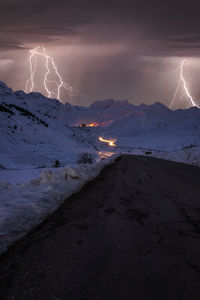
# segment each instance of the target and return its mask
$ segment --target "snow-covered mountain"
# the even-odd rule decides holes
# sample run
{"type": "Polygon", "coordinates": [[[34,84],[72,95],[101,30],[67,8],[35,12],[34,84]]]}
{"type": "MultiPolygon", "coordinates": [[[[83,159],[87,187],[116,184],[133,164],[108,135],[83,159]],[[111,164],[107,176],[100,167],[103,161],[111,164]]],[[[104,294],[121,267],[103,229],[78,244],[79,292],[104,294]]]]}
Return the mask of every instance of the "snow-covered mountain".
{"type": "Polygon", "coordinates": [[[125,100],[118,101],[111,99],[95,102],[89,107],[73,106],[69,104],[63,104],[55,99],[49,99],[38,93],[34,93],[26,94],[22,91],[15,92],[8,88],[5,83],[0,82],[0,164],[1,168],[14,168],[21,169],[33,167],[51,167],[57,165],[66,165],[67,163],[76,162],[82,153],[91,153],[91,155],[96,156],[103,150],[108,151],[109,146],[105,143],[99,142],[97,137],[101,136],[106,139],[116,139],[117,148],[112,148],[112,152],[131,152],[136,148],[143,148],[164,151],[174,151],[189,147],[195,147],[200,146],[200,110],[195,107],[185,110],[180,110],[173,111],[162,104],[157,102],[152,105],[147,105],[143,104],[136,106],[125,100]],[[85,127],[80,127],[81,124],[85,124],[85,127]]]}
{"type": "Polygon", "coordinates": [[[34,93],[26,94],[22,91],[14,92],[7,87],[5,83],[0,82],[0,168],[19,168],[42,167],[52,166],[59,163],[64,164],[76,161],[79,154],[83,152],[88,152],[93,151],[92,147],[78,137],[70,128],[67,123],[68,116],[68,112],[74,109],[69,105],[64,105],[57,100],[49,99],[38,93],[34,93]]]}
{"type": "Polygon", "coordinates": [[[143,147],[161,150],[172,150],[181,149],[190,145],[200,145],[200,110],[195,107],[185,110],[181,110],[172,111],[161,103],[157,102],[152,105],[146,105],[142,104],[138,106],[134,106],[125,100],[123,101],[106,100],[104,101],[98,101],[94,103],[88,108],[81,109],[74,111],[68,119],[69,125],[77,125],[83,123],[88,124],[92,123],[100,125],[96,129],[97,133],[108,138],[116,138],[118,147],[143,147]]]}

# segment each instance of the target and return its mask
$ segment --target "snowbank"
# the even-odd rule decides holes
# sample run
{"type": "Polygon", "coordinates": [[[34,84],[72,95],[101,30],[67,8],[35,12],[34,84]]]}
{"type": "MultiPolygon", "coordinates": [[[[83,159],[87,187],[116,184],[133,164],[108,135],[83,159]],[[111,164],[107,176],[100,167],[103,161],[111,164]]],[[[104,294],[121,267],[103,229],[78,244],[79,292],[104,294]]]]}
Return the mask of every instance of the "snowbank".
{"type": "Polygon", "coordinates": [[[65,200],[68,197],[82,188],[85,183],[96,177],[105,166],[112,163],[120,155],[113,155],[113,156],[102,161],[91,164],[68,166],[62,168],[51,170],[53,169],[48,169],[41,171],[40,176],[35,178],[30,181],[15,185],[10,184],[8,181],[0,181],[0,191],[1,195],[0,202],[0,254],[6,251],[9,246],[15,241],[26,234],[31,229],[44,220],[46,216],[55,211],[65,200]]]}
{"type": "Polygon", "coordinates": [[[119,151],[121,155],[122,154],[129,154],[142,155],[154,157],[172,161],[188,164],[198,166],[200,167],[200,147],[198,146],[196,147],[186,147],[180,150],[166,151],[152,149],[146,148],[124,148],[123,151],[119,151]]]}
{"type": "Polygon", "coordinates": [[[200,167],[200,147],[195,147],[191,148],[187,147],[185,149],[172,151],[170,152],[158,152],[154,154],[155,157],[162,158],[164,159],[188,164],[198,166],[200,167]]]}

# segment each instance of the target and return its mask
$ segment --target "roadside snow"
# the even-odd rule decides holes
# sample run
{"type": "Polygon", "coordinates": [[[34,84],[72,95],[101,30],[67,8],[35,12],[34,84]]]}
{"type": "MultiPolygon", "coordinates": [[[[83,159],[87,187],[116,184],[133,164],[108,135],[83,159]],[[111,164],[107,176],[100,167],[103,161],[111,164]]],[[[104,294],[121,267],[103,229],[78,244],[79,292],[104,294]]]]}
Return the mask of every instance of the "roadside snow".
{"type": "MultiPolygon", "coordinates": [[[[102,161],[91,164],[68,166],[61,168],[40,170],[40,176],[37,170],[26,170],[27,174],[23,172],[23,176],[28,175],[32,176],[31,180],[27,182],[25,181],[20,183],[15,176],[18,172],[12,169],[13,175],[12,185],[9,181],[0,181],[0,192],[1,196],[0,201],[0,254],[6,251],[9,246],[15,241],[23,236],[31,229],[43,221],[46,217],[48,215],[56,210],[69,196],[78,191],[83,187],[85,183],[96,177],[105,166],[112,163],[120,155],[113,155],[113,156],[102,161]]],[[[5,170],[1,172],[1,177],[3,172],[7,172],[7,176],[9,171],[5,170]]]]}
{"type": "Polygon", "coordinates": [[[8,182],[13,185],[19,184],[23,182],[25,183],[30,181],[35,178],[39,177],[42,169],[29,169],[11,170],[4,170],[0,169],[0,185],[2,181],[3,182],[8,182]]]}
{"type": "Polygon", "coordinates": [[[137,148],[125,147],[122,149],[119,148],[118,151],[121,154],[127,154],[142,155],[154,157],[167,160],[183,163],[198,166],[200,167],[200,146],[195,146],[197,147],[186,147],[182,149],[178,150],[168,151],[158,150],[146,148],[137,148]]]}
{"type": "Polygon", "coordinates": [[[158,152],[158,151],[153,154],[155,157],[173,161],[178,162],[184,163],[192,165],[199,166],[200,168],[200,147],[196,147],[190,148],[189,147],[184,149],[171,151],[167,152],[168,151],[162,152],[163,151],[158,152]]]}

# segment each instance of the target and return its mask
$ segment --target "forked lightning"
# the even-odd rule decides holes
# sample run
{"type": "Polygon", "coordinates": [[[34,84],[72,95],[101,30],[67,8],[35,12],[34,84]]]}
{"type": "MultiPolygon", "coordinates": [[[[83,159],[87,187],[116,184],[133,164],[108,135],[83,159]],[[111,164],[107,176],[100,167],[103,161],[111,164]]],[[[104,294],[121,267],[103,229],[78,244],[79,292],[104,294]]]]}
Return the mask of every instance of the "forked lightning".
{"type": "Polygon", "coordinates": [[[28,93],[32,92],[35,86],[35,75],[37,68],[37,60],[38,56],[43,57],[45,60],[45,64],[46,68],[43,83],[45,89],[49,98],[55,98],[61,101],[60,96],[61,88],[64,88],[68,92],[70,99],[78,94],[84,95],[70,86],[69,84],[64,82],[58,70],[53,58],[47,54],[46,48],[39,46],[29,51],[31,52],[30,53],[29,62],[30,73],[30,77],[27,81],[26,86],[26,92],[28,93]],[[54,72],[56,79],[57,80],[49,80],[48,78],[51,74],[50,68],[52,68],[54,72]],[[56,88],[52,88],[52,85],[56,86],[56,88]]]}
{"type": "Polygon", "coordinates": [[[185,79],[183,74],[184,64],[186,60],[187,59],[183,59],[181,62],[179,70],[179,79],[178,84],[172,99],[170,106],[171,109],[173,105],[177,96],[177,94],[181,86],[182,83],[182,85],[186,95],[187,96],[189,100],[193,107],[194,106],[195,106],[199,108],[199,107],[195,102],[192,97],[187,86],[187,83],[185,79]]]}

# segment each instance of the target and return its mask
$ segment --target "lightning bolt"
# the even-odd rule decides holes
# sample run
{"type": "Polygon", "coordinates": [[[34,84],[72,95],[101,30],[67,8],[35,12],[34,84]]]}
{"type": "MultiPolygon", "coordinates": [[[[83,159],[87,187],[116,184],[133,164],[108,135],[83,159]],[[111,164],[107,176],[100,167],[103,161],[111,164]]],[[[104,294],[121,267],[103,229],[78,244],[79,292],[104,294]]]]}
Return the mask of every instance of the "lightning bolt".
{"type": "Polygon", "coordinates": [[[49,98],[55,98],[61,101],[60,96],[61,88],[64,88],[68,92],[70,99],[75,96],[80,95],[87,97],[86,95],[73,88],[69,84],[64,82],[58,70],[53,58],[47,54],[47,50],[43,47],[39,46],[29,51],[30,52],[29,63],[30,74],[30,78],[27,80],[26,85],[26,90],[25,88],[26,93],[28,93],[32,92],[35,86],[34,82],[35,78],[35,74],[37,69],[37,56],[42,57],[45,59],[45,63],[46,69],[44,77],[43,84],[49,98]],[[57,80],[49,80],[48,78],[51,73],[50,68],[52,67],[57,80]],[[57,87],[55,88],[50,90],[50,85],[53,84],[57,87]]]}
{"type": "Polygon", "coordinates": [[[33,90],[34,86],[34,77],[37,67],[37,62],[36,57],[34,52],[38,50],[39,47],[36,48],[32,50],[30,50],[31,55],[30,55],[29,59],[30,71],[30,77],[27,81],[26,86],[26,90],[24,91],[29,92],[27,91],[31,92],[33,90]],[[34,58],[34,63],[33,61],[34,58]]]}
{"type": "Polygon", "coordinates": [[[194,106],[195,106],[199,108],[199,107],[195,102],[192,97],[187,86],[187,84],[183,74],[184,64],[186,60],[187,59],[183,59],[180,65],[179,72],[179,79],[178,84],[174,93],[170,106],[171,109],[173,105],[177,96],[177,94],[182,84],[185,93],[188,98],[190,101],[193,107],[194,106]]]}

